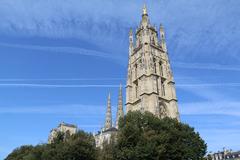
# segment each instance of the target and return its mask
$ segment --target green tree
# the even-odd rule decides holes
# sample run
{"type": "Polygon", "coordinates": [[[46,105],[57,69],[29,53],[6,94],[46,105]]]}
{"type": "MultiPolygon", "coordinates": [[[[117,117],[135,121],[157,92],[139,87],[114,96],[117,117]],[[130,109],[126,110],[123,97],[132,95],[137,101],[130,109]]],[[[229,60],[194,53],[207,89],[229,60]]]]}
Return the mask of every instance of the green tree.
{"type": "Polygon", "coordinates": [[[64,138],[63,140],[63,136],[60,132],[59,134],[52,144],[43,144],[35,146],[36,147],[30,146],[23,146],[15,150],[10,154],[9,154],[5,160],[96,160],[97,155],[96,157],[97,152],[96,150],[94,137],[90,134],[87,133],[83,131],[79,131],[78,133],[71,136],[70,135],[64,138]]]}
{"type": "Polygon", "coordinates": [[[97,160],[114,160],[115,146],[115,140],[114,142],[115,138],[114,140],[115,137],[111,137],[110,143],[105,142],[103,143],[103,147],[102,149],[98,148],[98,151],[97,160]]]}
{"type": "Polygon", "coordinates": [[[206,153],[206,145],[199,135],[199,133],[196,133],[193,128],[186,124],[181,123],[174,119],[167,118],[161,119],[157,118],[152,114],[147,112],[143,113],[139,112],[129,112],[124,118],[120,120],[119,130],[117,140],[115,151],[114,155],[116,160],[156,160],[160,159],[169,160],[184,160],[191,159],[198,160],[202,159],[206,153]]]}
{"type": "Polygon", "coordinates": [[[65,135],[64,133],[59,131],[59,132],[56,133],[56,137],[53,139],[53,143],[60,143],[64,141],[65,135]]]}
{"type": "Polygon", "coordinates": [[[30,153],[33,151],[34,147],[30,145],[25,145],[23,146],[22,146],[16,149],[10,154],[7,156],[6,160],[26,160],[30,153]]]}
{"type": "Polygon", "coordinates": [[[76,134],[75,134],[65,141],[65,144],[62,151],[64,159],[63,160],[69,159],[70,160],[91,160],[95,160],[96,156],[96,150],[94,137],[90,134],[86,134],[85,132],[81,131],[80,131],[76,134]]]}

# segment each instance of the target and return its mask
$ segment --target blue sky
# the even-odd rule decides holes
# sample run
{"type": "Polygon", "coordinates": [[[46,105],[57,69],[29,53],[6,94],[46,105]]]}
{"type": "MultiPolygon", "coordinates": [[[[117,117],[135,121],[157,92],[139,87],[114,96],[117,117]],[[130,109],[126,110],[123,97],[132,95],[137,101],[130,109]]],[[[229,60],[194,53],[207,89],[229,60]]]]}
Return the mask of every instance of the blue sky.
{"type": "Polygon", "coordinates": [[[240,1],[236,0],[179,0],[141,1],[93,0],[89,1],[65,0],[44,0],[40,1],[26,0],[0,0],[0,123],[1,127],[0,138],[0,159],[2,159],[16,147],[25,144],[36,144],[46,142],[50,130],[62,121],[75,124],[80,128],[90,132],[95,132],[103,125],[107,95],[111,91],[114,118],[116,109],[118,88],[120,83],[125,84],[126,78],[128,51],[128,36],[129,28],[138,26],[141,16],[142,5],[146,2],[151,22],[158,26],[161,22],[165,27],[168,49],[172,67],[175,77],[179,107],[182,122],[188,123],[196,129],[207,143],[209,151],[216,151],[226,147],[235,150],[240,150],[238,139],[240,135],[240,55],[240,1]]]}

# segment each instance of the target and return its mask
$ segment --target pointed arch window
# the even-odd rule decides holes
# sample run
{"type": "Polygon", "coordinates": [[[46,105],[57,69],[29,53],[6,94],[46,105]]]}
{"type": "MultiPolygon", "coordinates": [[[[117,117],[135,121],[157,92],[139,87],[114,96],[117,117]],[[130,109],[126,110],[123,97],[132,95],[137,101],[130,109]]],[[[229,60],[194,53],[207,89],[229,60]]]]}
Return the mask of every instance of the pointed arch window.
{"type": "Polygon", "coordinates": [[[159,63],[159,71],[161,76],[163,76],[163,65],[161,61],[159,63]]]}
{"type": "Polygon", "coordinates": [[[135,97],[138,98],[138,81],[136,81],[135,86],[135,97]]]}
{"type": "Polygon", "coordinates": [[[154,68],[154,73],[157,73],[156,60],[157,59],[153,58],[154,68]]]}
{"type": "Polygon", "coordinates": [[[138,73],[138,67],[136,63],[135,66],[135,77],[137,80],[138,75],[137,71],[138,73]]]}
{"type": "Polygon", "coordinates": [[[161,80],[161,92],[162,96],[165,96],[166,92],[165,94],[165,85],[163,80],[161,80]]]}

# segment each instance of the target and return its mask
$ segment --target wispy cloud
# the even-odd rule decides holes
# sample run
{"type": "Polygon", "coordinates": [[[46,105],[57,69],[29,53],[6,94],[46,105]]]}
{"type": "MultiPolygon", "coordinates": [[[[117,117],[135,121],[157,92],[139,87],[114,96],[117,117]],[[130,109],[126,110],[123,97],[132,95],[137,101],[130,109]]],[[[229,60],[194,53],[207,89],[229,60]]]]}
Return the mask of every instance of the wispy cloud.
{"type": "Polygon", "coordinates": [[[240,87],[240,83],[194,83],[190,84],[192,83],[188,83],[186,84],[177,84],[176,86],[180,88],[184,88],[182,87],[187,88],[185,87],[195,88],[206,87],[204,88],[208,87],[206,88],[213,87],[240,87]]]}
{"type": "MultiPolygon", "coordinates": [[[[119,87],[119,85],[109,84],[44,84],[38,83],[40,84],[32,83],[0,83],[0,87],[28,87],[45,88],[114,88],[119,87]]],[[[201,88],[218,87],[240,87],[240,83],[207,83],[193,84],[190,83],[186,84],[177,84],[176,87],[179,88],[185,89],[188,88],[201,88]]],[[[19,81],[25,81],[21,79],[20,79],[19,81]]],[[[6,81],[4,80],[0,80],[1,81],[6,81]]],[[[11,81],[15,81],[14,79],[11,81]]],[[[37,81],[42,81],[40,80],[39,80],[37,81]]]]}
{"type": "Polygon", "coordinates": [[[42,88],[115,88],[120,86],[118,85],[96,84],[86,84],[72,85],[56,84],[32,84],[28,83],[30,84],[18,83],[7,83],[3,84],[4,83],[0,84],[0,87],[25,87],[42,88]]]}
{"type": "Polygon", "coordinates": [[[240,116],[240,108],[239,110],[240,102],[238,101],[234,101],[236,102],[230,101],[223,101],[219,99],[219,101],[218,102],[214,101],[195,102],[189,103],[179,103],[181,114],[192,115],[204,114],[206,115],[211,114],[209,115],[214,114],[227,115],[240,116]]]}
{"type": "MultiPolygon", "coordinates": [[[[26,87],[45,88],[114,88],[119,87],[119,85],[111,84],[47,84],[37,83],[39,84],[34,83],[0,83],[0,87],[26,87]]],[[[185,83],[180,83],[175,86],[178,88],[184,89],[191,88],[189,89],[198,88],[203,88],[226,87],[240,87],[240,83],[189,83],[183,84],[185,83]]],[[[10,82],[13,81],[31,81],[33,80],[19,79],[10,79],[10,82]]],[[[42,81],[54,81],[59,80],[59,79],[45,79],[42,81]]],[[[86,79],[71,79],[69,80],[72,81],[76,81],[80,80],[89,81],[86,79]]],[[[7,79],[5,80],[0,80],[0,81],[4,82],[8,81],[7,79]]],[[[36,81],[41,81],[41,79],[36,79],[36,81]]],[[[64,81],[64,79],[61,79],[60,78],[60,82],[62,80],[64,81]]],[[[108,79],[101,79],[104,80],[110,80],[108,79]]],[[[90,79],[93,80],[97,80],[95,79],[90,79]]],[[[68,81],[69,79],[65,79],[68,81]]]]}
{"type": "Polygon", "coordinates": [[[73,104],[64,104],[66,105],[60,104],[62,105],[55,105],[35,106],[31,106],[27,107],[19,106],[18,107],[8,106],[9,107],[0,106],[0,114],[47,114],[62,115],[64,116],[69,115],[74,116],[72,115],[79,116],[94,116],[103,115],[105,110],[105,106],[103,105],[93,105],[73,104]]]}
{"type": "MultiPolygon", "coordinates": [[[[12,1],[2,0],[0,6],[0,14],[1,18],[0,29],[0,33],[8,35],[12,33],[16,34],[31,35],[43,37],[58,37],[62,38],[71,37],[79,38],[107,48],[117,49],[118,54],[122,53],[127,44],[127,34],[129,28],[137,26],[141,17],[141,9],[143,5],[143,1],[134,2],[132,1],[112,1],[102,0],[100,3],[99,0],[87,1],[77,1],[73,0],[65,1],[44,1],[35,2],[31,0],[27,0],[23,2],[19,0],[12,1]],[[93,3],[99,5],[92,5],[93,3]]],[[[202,59],[207,58],[210,60],[218,58],[221,62],[225,62],[225,58],[237,61],[239,58],[238,54],[239,52],[239,23],[238,19],[239,7],[239,2],[235,1],[213,0],[203,4],[201,0],[196,0],[192,3],[186,0],[180,0],[177,2],[173,0],[164,0],[159,3],[158,1],[148,1],[149,15],[153,24],[158,24],[162,22],[166,27],[167,38],[170,54],[172,54],[174,59],[183,60],[202,59]]]]}
{"type": "Polygon", "coordinates": [[[20,78],[10,78],[12,79],[6,78],[1,78],[0,81],[5,82],[14,82],[19,81],[19,82],[40,81],[107,81],[112,80],[110,81],[115,80],[124,80],[124,78],[42,78],[36,79],[20,78]]]}
{"type": "MultiPolygon", "coordinates": [[[[42,81],[112,81],[117,80],[117,81],[121,80],[125,80],[127,79],[123,76],[124,77],[108,77],[102,78],[104,77],[89,78],[85,77],[87,78],[0,78],[0,82],[25,82],[42,81]]],[[[180,80],[191,80],[195,79],[193,77],[185,76],[175,76],[175,79],[180,80]]]]}
{"type": "Polygon", "coordinates": [[[173,67],[180,68],[189,69],[193,69],[210,70],[218,70],[223,71],[221,70],[232,71],[240,71],[240,66],[238,65],[222,65],[218,64],[202,63],[190,63],[178,62],[174,62],[172,63],[173,67]]]}
{"type": "MultiPolygon", "coordinates": [[[[119,18],[122,14],[116,12],[119,8],[115,10],[116,14],[114,15],[111,13],[112,9],[118,6],[108,1],[102,1],[99,4],[98,0],[89,2],[85,1],[79,1],[71,0],[67,2],[63,1],[40,1],[37,3],[31,0],[26,0],[23,4],[21,0],[17,0],[13,3],[9,1],[4,0],[0,2],[0,16],[2,17],[0,25],[0,34],[9,35],[31,36],[57,38],[63,39],[66,38],[74,38],[83,41],[110,49],[115,48],[121,48],[122,44],[127,42],[122,40],[126,38],[128,31],[125,29],[129,28],[125,19],[119,18]],[[92,3],[96,4],[100,5],[92,5],[92,3]],[[110,44],[111,46],[105,47],[110,44]]],[[[98,55],[98,53],[89,53],[84,51],[87,55],[91,54],[98,55]]],[[[115,50],[115,55],[117,55],[115,50]]]]}
{"type": "MultiPolygon", "coordinates": [[[[94,50],[87,49],[74,47],[64,47],[48,46],[30,45],[17,44],[3,43],[0,42],[0,46],[7,47],[15,48],[26,49],[34,50],[43,51],[48,54],[52,52],[54,53],[67,54],[73,54],[89,56],[94,56],[118,60],[121,58],[116,55],[113,56],[112,54],[98,51],[94,50]]],[[[41,53],[43,53],[42,51],[41,53]]]]}

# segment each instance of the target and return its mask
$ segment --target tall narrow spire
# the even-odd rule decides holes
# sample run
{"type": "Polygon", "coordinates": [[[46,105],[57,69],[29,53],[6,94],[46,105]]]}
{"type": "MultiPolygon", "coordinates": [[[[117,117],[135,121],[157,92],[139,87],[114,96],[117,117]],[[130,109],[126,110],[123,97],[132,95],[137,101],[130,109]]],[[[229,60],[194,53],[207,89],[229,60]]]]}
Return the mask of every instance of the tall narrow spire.
{"type": "Polygon", "coordinates": [[[119,119],[124,116],[123,105],[122,89],[122,85],[120,84],[119,92],[118,99],[118,106],[117,110],[116,125],[117,130],[118,129],[119,123],[119,119]]]}
{"type": "Polygon", "coordinates": [[[107,109],[106,114],[105,125],[104,129],[106,130],[112,127],[112,119],[111,104],[111,99],[110,92],[108,97],[107,104],[107,109]]]}
{"type": "Polygon", "coordinates": [[[164,52],[167,52],[167,48],[165,38],[165,32],[162,24],[160,24],[160,36],[161,46],[164,52]]]}

